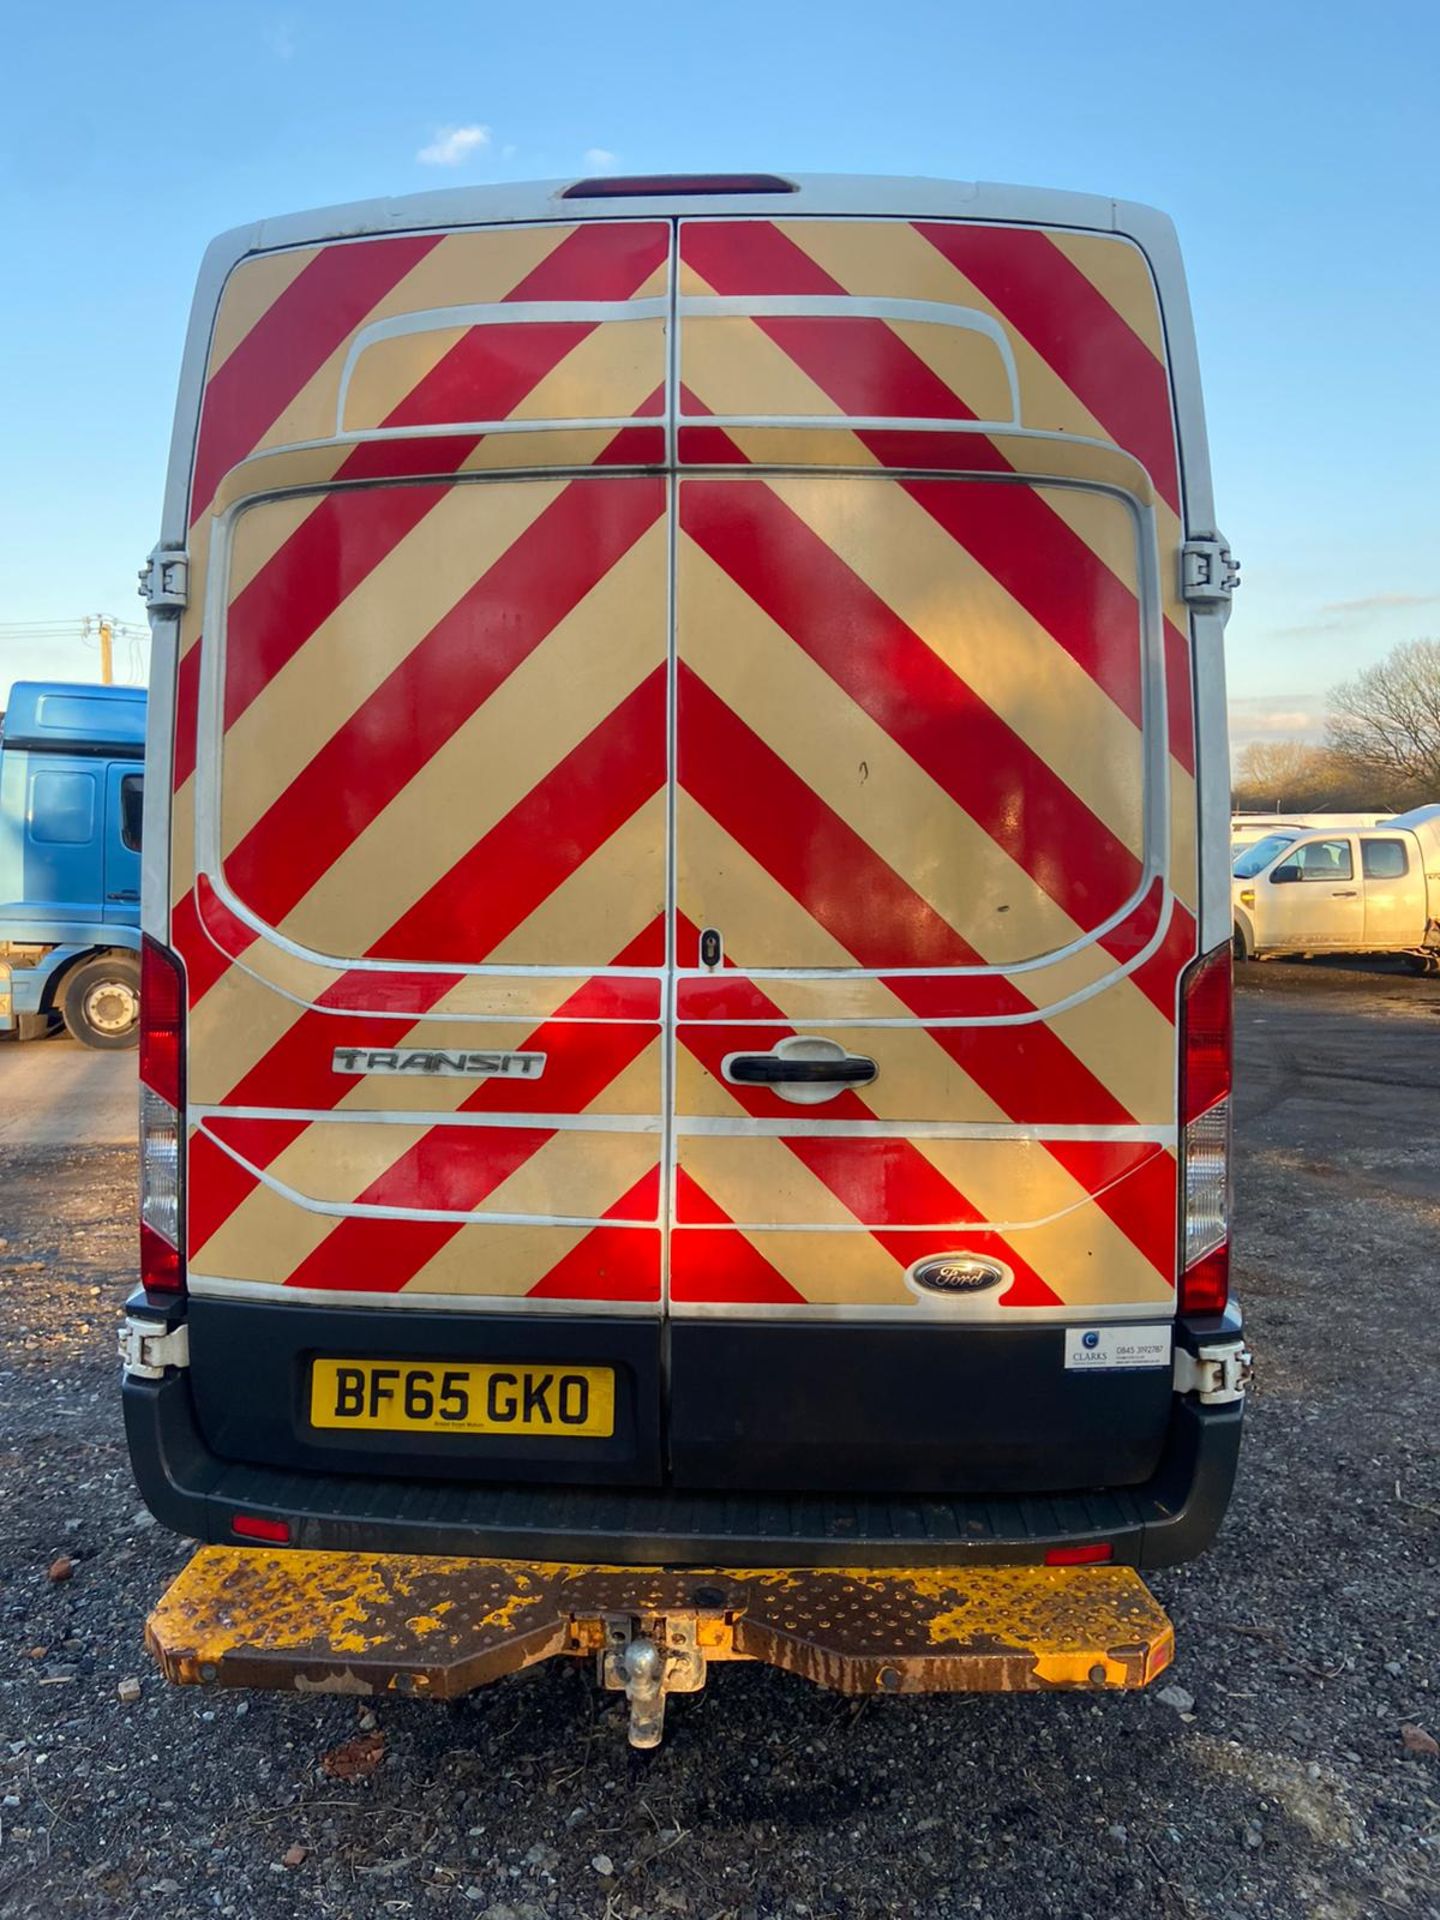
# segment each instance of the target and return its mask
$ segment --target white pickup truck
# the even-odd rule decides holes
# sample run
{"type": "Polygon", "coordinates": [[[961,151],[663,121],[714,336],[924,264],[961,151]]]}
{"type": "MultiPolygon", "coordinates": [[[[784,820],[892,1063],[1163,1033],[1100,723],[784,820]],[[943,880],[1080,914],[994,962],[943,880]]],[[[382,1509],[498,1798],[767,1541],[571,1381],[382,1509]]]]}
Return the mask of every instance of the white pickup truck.
{"type": "Polygon", "coordinates": [[[1420,971],[1440,974],[1440,805],[1427,805],[1366,829],[1280,827],[1240,853],[1234,862],[1232,884],[1235,954],[1239,960],[1289,953],[1348,952],[1401,953],[1420,971]]]}

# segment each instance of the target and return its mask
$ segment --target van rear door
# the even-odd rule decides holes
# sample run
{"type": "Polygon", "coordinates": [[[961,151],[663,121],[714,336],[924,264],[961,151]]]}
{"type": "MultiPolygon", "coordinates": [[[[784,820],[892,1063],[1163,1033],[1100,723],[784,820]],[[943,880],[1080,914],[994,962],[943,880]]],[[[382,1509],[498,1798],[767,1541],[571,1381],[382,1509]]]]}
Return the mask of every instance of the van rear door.
{"type": "Polygon", "coordinates": [[[1162,595],[1178,527],[1175,448],[1158,316],[1143,259],[1124,242],[937,223],[694,220],[681,225],[677,659],[677,1005],[671,1446],[677,1478],[734,1485],[1020,1488],[1136,1481],[1152,1470],[1168,1416],[1176,1249],[1176,968],[1194,953],[1194,806],[1184,614],[1162,595]]]}
{"type": "Polygon", "coordinates": [[[192,487],[192,593],[179,640],[171,928],[188,980],[188,1228],[193,1392],[207,1443],[222,1456],[331,1471],[747,1487],[1021,1489],[1139,1483],[1153,1471],[1169,1419],[1176,1262],[1177,982],[1196,950],[1194,739],[1180,564],[1179,473],[1162,324],[1145,256],[1122,237],[946,221],[649,217],[364,238],[255,257],[231,273],[213,334],[192,487]],[[535,1418],[447,1430],[437,1406],[454,1365],[502,1371],[535,1418]],[[609,1427],[565,1434],[538,1404],[562,1369],[614,1392],[609,1427]]]}
{"type": "Polygon", "coordinates": [[[461,232],[260,257],[232,274],[215,336],[195,469],[194,534],[208,549],[210,611],[187,621],[179,694],[198,736],[176,769],[175,926],[189,984],[189,1245],[194,1389],[209,1442],[227,1456],[330,1468],[402,1461],[414,1472],[652,1481],[659,1473],[663,984],[667,950],[668,487],[662,471],[669,228],[655,221],[461,232]]]}

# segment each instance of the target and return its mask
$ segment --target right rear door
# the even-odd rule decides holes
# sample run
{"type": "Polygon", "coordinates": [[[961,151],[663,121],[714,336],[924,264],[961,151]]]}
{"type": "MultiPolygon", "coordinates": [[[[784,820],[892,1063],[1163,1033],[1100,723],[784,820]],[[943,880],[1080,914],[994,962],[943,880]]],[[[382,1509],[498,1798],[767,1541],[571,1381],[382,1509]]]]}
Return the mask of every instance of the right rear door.
{"type": "MultiPolygon", "coordinates": [[[[746,1484],[1038,1485],[1139,1477],[1152,1466],[1169,1405],[1168,1344],[1139,1338],[1147,1363],[1081,1383],[1066,1346],[1097,1326],[1130,1329],[1167,1322],[1175,1304],[1175,974],[1195,942],[1185,901],[1194,850],[1187,663],[1160,600],[1157,523],[1174,514],[1140,479],[1128,495],[1103,459],[1015,431],[1027,407],[1073,428],[1057,374],[998,304],[960,286],[946,248],[907,223],[733,222],[682,226],[676,595],[675,1106],[670,1276],[672,1457],[678,1476],[746,1484]]],[[[1151,355],[1151,389],[1168,409],[1163,368],[1151,355]]],[[[1046,240],[1062,289],[1070,263],[1046,240]]]]}

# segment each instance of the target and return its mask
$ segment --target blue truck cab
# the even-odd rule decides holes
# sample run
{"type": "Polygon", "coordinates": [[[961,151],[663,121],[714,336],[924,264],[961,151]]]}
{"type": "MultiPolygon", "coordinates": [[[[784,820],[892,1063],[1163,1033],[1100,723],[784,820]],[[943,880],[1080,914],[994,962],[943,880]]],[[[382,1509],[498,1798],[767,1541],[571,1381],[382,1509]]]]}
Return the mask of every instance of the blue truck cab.
{"type": "Polygon", "coordinates": [[[0,1035],[36,1038],[60,1020],[87,1046],[110,1049],[134,1046],[138,1039],[142,800],[147,693],[140,688],[19,681],[0,720],[0,1035]]]}

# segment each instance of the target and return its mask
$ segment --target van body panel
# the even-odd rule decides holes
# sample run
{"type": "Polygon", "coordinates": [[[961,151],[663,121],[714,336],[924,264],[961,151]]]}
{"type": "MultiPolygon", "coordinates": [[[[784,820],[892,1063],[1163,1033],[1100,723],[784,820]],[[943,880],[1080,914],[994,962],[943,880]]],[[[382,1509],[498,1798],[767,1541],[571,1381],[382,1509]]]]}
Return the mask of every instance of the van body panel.
{"type": "MultiPolygon", "coordinates": [[[[1207,911],[1198,827],[1220,746],[1195,740],[1198,627],[1180,597],[1180,545],[1209,484],[1176,428],[1197,413],[1166,352],[1188,325],[1163,222],[1117,233],[1113,206],[1084,220],[934,203],[928,189],[906,207],[773,218],[686,206],[563,221],[530,213],[251,236],[224,264],[186,374],[189,602],[173,625],[173,728],[155,750],[173,785],[166,874],[147,859],[147,919],[187,968],[188,1284],[208,1315],[265,1301],[332,1318],[339,1353],[361,1314],[414,1354],[440,1311],[490,1339],[528,1313],[560,1357],[581,1365],[599,1319],[624,1321],[669,1398],[626,1470],[651,1478],[820,1473],[828,1430],[810,1394],[808,1454],[784,1385],[831,1369],[779,1330],[819,1328],[864,1372],[866,1329],[885,1327],[966,1378],[1003,1327],[1033,1328],[1062,1413],[1048,1448],[1053,1485],[1143,1480],[1164,1444],[1169,1371],[1154,1367],[1065,1459],[1085,1387],[1057,1359],[1068,1323],[1171,1320],[1177,1261],[1176,996],[1207,911]],[[696,1422],[708,1335],[733,1330],[734,1377],[696,1422]],[[983,1268],[974,1289],[928,1291],[922,1268],[983,1268]],[[773,1367],[769,1415],[742,1382],[773,1367]],[[798,1098],[786,1062],[821,1062],[798,1098]]],[[[874,1362],[870,1462],[843,1454],[850,1483],[1005,1485],[1020,1456],[1004,1420],[939,1417],[933,1448],[904,1437],[905,1361],[874,1362]]],[[[205,1431],[237,1448],[218,1363],[195,1375],[205,1431]]],[[[474,1474],[545,1471],[519,1441],[464,1449],[474,1474]]],[[[416,1472],[445,1449],[415,1440],[416,1472]]]]}
{"type": "Polygon", "coordinates": [[[373,487],[313,498],[306,534],[323,514],[329,523],[313,554],[292,563],[305,585],[302,613],[282,538],[295,497],[242,512],[233,541],[222,694],[226,722],[218,772],[219,883],[234,904],[304,953],[404,965],[604,967],[641,942],[634,964],[664,964],[667,601],[664,482],[659,478],[609,478],[373,487]],[[260,547],[275,557],[238,586],[239,563],[260,547]]]}

